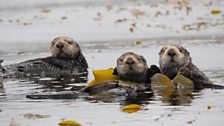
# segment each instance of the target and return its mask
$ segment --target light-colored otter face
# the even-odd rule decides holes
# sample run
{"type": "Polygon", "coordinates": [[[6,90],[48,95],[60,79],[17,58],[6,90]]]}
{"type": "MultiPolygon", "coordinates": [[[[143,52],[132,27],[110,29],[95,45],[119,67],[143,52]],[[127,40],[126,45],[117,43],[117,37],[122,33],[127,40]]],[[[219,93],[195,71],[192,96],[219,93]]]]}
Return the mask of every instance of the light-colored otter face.
{"type": "Polygon", "coordinates": [[[184,48],[182,46],[174,45],[169,45],[164,47],[163,47],[159,53],[160,57],[159,61],[160,65],[161,68],[165,68],[163,67],[170,68],[176,67],[178,68],[184,65],[189,63],[191,60],[189,52],[184,48]]]}
{"type": "Polygon", "coordinates": [[[54,57],[65,58],[75,58],[78,54],[80,52],[80,48],[78,44],[71,38],[67,37],[58,37],[56,38],[52,41],[50,49],[51,49],[52,54],[54,57]]]}
{"type": "Polygon", "coordinates": [[[125,53],[119,57],[117,61],[117,65],[116,68],[119,76],[128,77],[130,74],[130,76],[134,75],[139,76],[137,75],[144,76],[148,69],[147,63],[146,65],[146,60],[141,56],[131,52],[126,52],[128,53],[125,53]]]}

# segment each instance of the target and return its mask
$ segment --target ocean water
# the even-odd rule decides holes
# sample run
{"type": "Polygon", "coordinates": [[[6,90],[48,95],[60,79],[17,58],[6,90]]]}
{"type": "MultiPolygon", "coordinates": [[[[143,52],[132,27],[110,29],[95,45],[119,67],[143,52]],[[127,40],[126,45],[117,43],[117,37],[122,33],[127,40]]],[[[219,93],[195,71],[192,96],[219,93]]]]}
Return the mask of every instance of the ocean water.
{"type": "MultiPolygon", "coordinates": [[[[224,91],[220,90],[204,89],[199,92],[194,92],[191,90],[182,90],[174,97],[170,93],[158,92],[153,95],[142,96],[136,99],[128,100],[121,99],[109,101],[106,99],[93,99],[95,98],[84,99],[80,98],[76,99],[63,99],[53,100],[49,99],[41,100],[26,99],[26,95],[36,93],[47,92],[45,91],[56,93],[57,91],[43,84],[34,83],[33,81],[12,79],[14,80],[4,80],[0,92],[0,124],[3,126],[8,126],[11,122],[11,124],[35,126],[43,126],[56,125],[63,119],[74,120],[84,125],[95,125],[93,126],[104,125],[157,125],[203,125],[207,126],[211,124],[219,126],[223,125],[224,107],[223,99],[224,91]],[[136,103],[142,106],[143,110],[130,114],[123,112],[122,109],[124,105],[136,103]],[[32,113],[44,116],[43,118],[29,118],[25,115],[32,113]],[[208,110],[208,106],[212,107],[208,110]]],[[[92,70],[97,69],[106,69],[115,66],[117,57],[118,57],[125,52],[131,51],[144,56],[146,59],[149,65],[154,64],[158,65],[158,52],[163,45],[168,44],[166,40],[144,40],[141,45],[136,45],[135,42],[128,42],[122,46],[119,42],[106,43],[89,43],[82,46],[83,52],[89,64],[89,81],[93,79],[92,70]]],[[[222,39],[193,39],[187,40],[183,38],[179,40],[176,39],[171,41],[173,43],[174,41],[186,47],[191,53],[193,61],[213,82],[224,86],[224,66],[223,68],[224,60],[220,57],[223,57],[223,51],[224,45],[222,39]]],[[[6,55],[4,58],[8,64],[17,62],[28,59],[50,55],[49,53],[32,53],[17,55],[6,55]]],[[[74,86],[85,86],[86,82],[79,84],[71,84],[74,86]]]]}
{"type": "MultiPolygon", "coordinates": [[[[187,15],[184,8],[181,10],[175,8],[175,4],[166,4],[161,0],[84,0],[24,0],[0,0],[0,59],[4,59],[3,65],[21,62],[27,60],[51,55],[49,50],[50,42],[57,36],[69,36],[75,39],[80,45],[89,65],[89,81],[93,79],[92,70],[97,69],[106,69],[111,67],[115,67],[117,58],[124,52],[133,52],[142,55],[146,58],[148,65],[154,64],[158,65],[158,53],[162,46],[173,43],[182,45],[189,50],[193,61],[213,82],[224,86],[224,61],[223,57],[224,51],[224,46],[223,13],[216,15],[211,15],[210,10],[217,9],[223,10],[223,2],[218,0],[214,2],[210,7],[204,4],[207,0],[199,0],[194,4],[189,5],[192,9],[191,15],[187,15]],[[195,27],[197,23],[203,21],[209,24],[197,30],[185,31],[181,27],[189,24],[195,27]],[[158,12],[164,13],[164,10],[170,10],[170,16],[163,16],[155,17],[154,15],[158,12]],[[144,16],[137,16],[130,14],[131,10],[138,13],[145,12],[144,16]],[[130,33],[130,27],[136,24],[135,31],[130,33]],[[119,19],[126,19],[127,21],[120,23],[114,23],[119,19]],[[137,45],[136,41],[142,41],[137,45]],[[42,12],[44,8],[46,12],[42,12]]],[[[62,120],[74,120],[80,123],[84,126],[133,126],[140,125],[144,126],[153,125],[157,126],[164,125],[170,125],[174,126],[185,125],[223,126],[224,108],[223,98],[224,94],[223,90],[204,89],[198,92],[192,92],[192,90],[184,90],[171,97],[170,93],[157,92],[153,95],[149,95],[135,99],[129,100],[123,100],[121,99],[108,102],[101,99],[83,99],[85,98],[52,100],[53,99],[37,100],[26,99],[26,95],[34,93],[41,93],[49,91],[57,94],[57,90],[50,88],[43,84],[39,84],[29,80],[12,79],[0,81],[0,126],[56,126],[62,120]],[[123,112],[122,108],[126,105],[131,103],[137,103],[143,107],[143,110],[131,114],[123,112]],[[38,114],[44,118],[30,118],[25,115],[38,114]]],[[[82,83],[80,84],[70,84],[74,86],[84,86],[88,83],[82,83]]]]}

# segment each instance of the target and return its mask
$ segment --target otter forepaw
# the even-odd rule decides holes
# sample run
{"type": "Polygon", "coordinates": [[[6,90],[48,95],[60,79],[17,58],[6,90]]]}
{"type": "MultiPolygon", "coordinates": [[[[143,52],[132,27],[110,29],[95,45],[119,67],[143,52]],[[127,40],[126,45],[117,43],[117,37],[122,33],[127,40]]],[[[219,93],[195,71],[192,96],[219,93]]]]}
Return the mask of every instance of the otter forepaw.
{"type": "Polygon", "coordinates": [[[161,73],[160,68],[155,65],[151,65],[150,68],[150,69],[153,74],[160,73],[161,73]]]}
{"type": "Polygon", "coordinates": [[[182,67],[179,69],[179,73],[186,77],[191,79],[192,78],[192,74],[190,69],[187,67],[182,67]]]}
{"type": "Polygon", "coordinates": [[[111,74],[115,75],[118,75],[117,68],[115,66],[113,73],[111,74]]]}

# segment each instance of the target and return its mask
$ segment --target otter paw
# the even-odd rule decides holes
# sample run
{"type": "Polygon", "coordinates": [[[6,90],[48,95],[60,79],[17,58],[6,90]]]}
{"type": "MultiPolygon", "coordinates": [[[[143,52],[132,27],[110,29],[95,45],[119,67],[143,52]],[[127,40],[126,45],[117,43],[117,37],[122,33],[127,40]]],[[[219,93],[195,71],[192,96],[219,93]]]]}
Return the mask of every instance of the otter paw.
{"type": "Polygon", "coordinates": [[[152,72],[152,73],[156,74],[157,73],[161,73],[160,68],[155,65],[151,65],[150,68],[150,69],[152,72]]]}
{"type": "Polygon", "coordinates": [[[186,77],[187,78],[191,78],[192,74],[191,70],[187,67],[181,67],[178,74],[180,74],[186,77]]]}

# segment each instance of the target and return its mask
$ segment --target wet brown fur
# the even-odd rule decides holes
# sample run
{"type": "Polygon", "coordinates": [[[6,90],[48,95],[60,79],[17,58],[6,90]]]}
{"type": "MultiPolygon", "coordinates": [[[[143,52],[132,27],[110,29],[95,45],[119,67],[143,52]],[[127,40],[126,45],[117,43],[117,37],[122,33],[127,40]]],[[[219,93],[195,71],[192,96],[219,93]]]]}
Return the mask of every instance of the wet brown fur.
{"type": "Polygon", "coordinates": [[[160,57],[159,61],[161,72],[166,75],[171,79],[173,79],[179,72],[189,79],[193,80],[194,83],[196,87],[197,87],[204,83],[211,83],[206,75],[201,71],[200,71],[198,67],[192,63],[192,60],[189,51],[183,47],[178,45],[172,45],[169,45],[162,48],[159,53],[160,57]]]}

